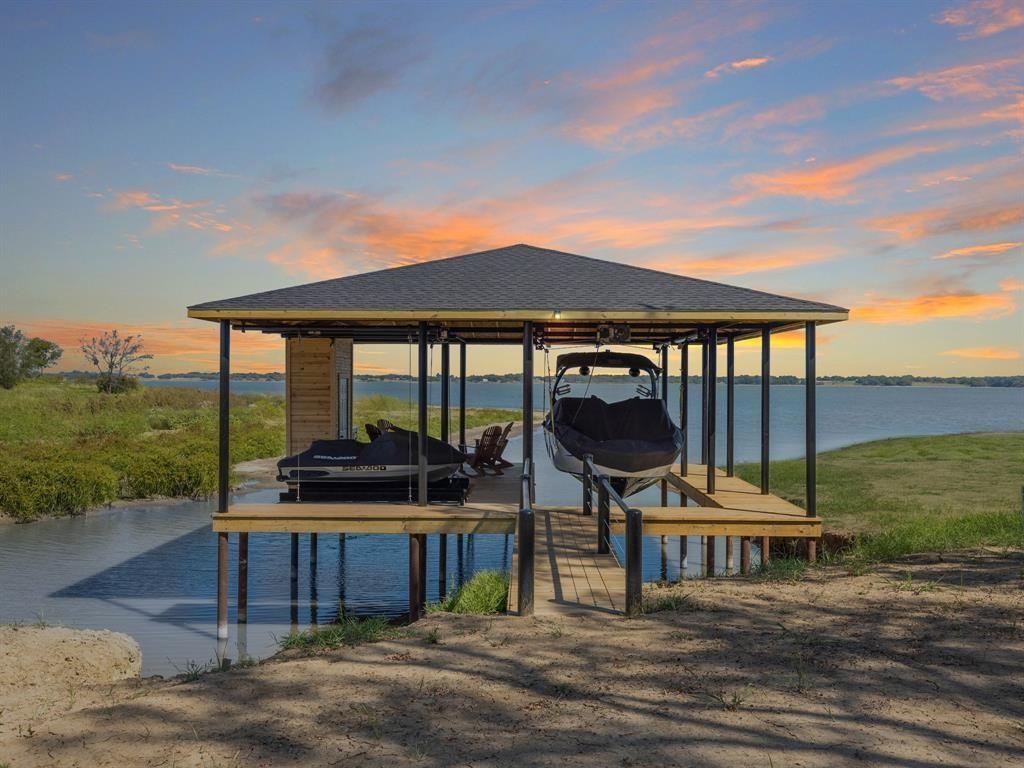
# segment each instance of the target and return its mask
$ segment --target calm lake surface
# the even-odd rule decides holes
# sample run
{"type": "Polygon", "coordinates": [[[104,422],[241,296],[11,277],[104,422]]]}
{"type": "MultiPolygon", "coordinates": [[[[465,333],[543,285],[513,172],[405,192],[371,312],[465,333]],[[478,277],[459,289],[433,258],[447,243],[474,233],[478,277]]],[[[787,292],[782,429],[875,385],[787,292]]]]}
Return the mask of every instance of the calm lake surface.
{"type": "MultiPolygon", "coordinates": [[[[144,674],[174,674],[190,661],[203,663],[215,658],[215,539],[209,524],[212,501],[168,505],[143,505],[105,510],[82,517],[0,527],[0,622],[43,620],[83,628],[111,629],[133,635],[142,646],[144,674]]],[[[320,535],[316,574],[309,569],[308,536],[301,537],[299,599],[294,608],[290,597],[288,536],[250,535],[249,622],[246,632],[239,634],[232,607],[229,657],[266,656],[275,651],[277,638],[289,633],[293,619],[301,626],[334,620],[342,604],[349,613],[399,615],[407,605],[407,541],[399,536],[348,535],[343,546],[338,536],[320,535]]],[[[1024,390],[946,387],[885,388],[829,386],[818,389],[818,444],[820,450],[886,437],[981,431],[1024,430],[1024,390]]],[[[449,538],[448,583],[456,582],[481,569],[506,569],[510,561],[511,539],[503,536],[481,535],[449,538]]],[[[799,457],[803,451],[803,387],[773,386],[772,458],[799,457]]],[[[759,448],[759,387],[736,386],[736,460],[756,460],[759,448]]],[[[575,503],[581,493],[578,482],[554,470],[543,450],[543,436],[536,432],[538,503],[575,503]]],[[[680,541],[670,537],[664,558],[658,537],[645,540],[645,578],[677,577],[680,541]]],[[[517,384],[479,383],[468,385],[467,405],[518,408],[521,390],[517,384]]],[[[411,386],[400,382],[356,382],[356,396],[377,393],[407,398],[411,386]]],[[[438,537],[428,537],[429,600],[438,598],[437,562],[438,537]]],[[[284,386],[278,382],[234,382],[233,391],[281,394],[284,386]]],[[[590,391],[612,401],[631,395],[632,386],[617,384],[593,384],[590,391]]],[[[719,387],[719,462],[724,461],[724,387],[719,387]]],[[[688,542],[688,568],[695,574],[701,561],[697,539],[688,542]]],[[[216,382],[160,380],[146,385],[216,387],[216,382]]],[[[691,424],[699,424],[699,387],[690,385],[691,424]]],[[[276,490],[243,494],[246,501],[274,501],[276,490]]],[[[658,493],[653,488],[636,497],[639,504],[657,504],[658,493]]],[[[522,440],[512,440],[507,453],[512,460],[520,456],[522,440]]],[[[538,385],[534,404],[543,409],[544,390],[538,385]]],[[[232,542],[232,596],[234,589],[234,538],[232,542]]],[[[438,387],[432,387],[431,402],[438,403],[438,387]]],[[[699,451],[691,437],[691,459],[699,451]]]]}

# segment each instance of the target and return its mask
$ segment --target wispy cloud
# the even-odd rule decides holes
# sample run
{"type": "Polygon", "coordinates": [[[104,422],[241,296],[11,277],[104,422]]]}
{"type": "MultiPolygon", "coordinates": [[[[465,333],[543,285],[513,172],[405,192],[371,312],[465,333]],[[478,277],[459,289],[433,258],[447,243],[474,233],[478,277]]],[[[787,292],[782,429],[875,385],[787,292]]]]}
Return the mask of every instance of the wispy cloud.
{"type": "Polygon", "coordinates": [[[116,193],[112,201],[106,206],[107,210],[120,211],[138,209],[155,215],[153,227],[157,230],[164,230],[180,225],[196,230],[213,230],[223,233],[229,232],[235,227],[222,218],[223,209],[208,199],[185,201],[175,198],[163,198],[153,193],[143,190],[129,190],[116,193]]]}
{"type": "Polygon", "coordinates": [[[978,232],[998,230],[1020,224],[1024,216],[1024,204],[992,203],[975,206],[939,206],[870,219],[865,222],[867,226],[880,231],[891,232],[904,240],[913,240],[938,235],[965,232],[978,232]]]}
{"type": "Polygon", "coordinates": [[[60,183],[64,183],[70,181],[74,179],[73,175],[69,173],[56,173],[53,177],[56,182],[60,183]]]}
{"type": "Polygon", "coordinates": [[[861,178],[879,169],[923,154],[937,151],[939,147],[920,145],[910,145],[886,148],[843,161],[831,163],[815,163],[791,170],[764,174],[749,174],[741,178],[741,184],[747,191],[741,194],[739,201],[771,196],[793,196],[811,199],[835,200],[849,196],[855,191],[861,178]]]}
{"type": "Polygon", "coordinates": [[[177,173],[192,175],[208,176],[225,177],[231,175],[214,168],[200,166],[196,165],[178,164],[171,162],[166,163],[167,168],[177,173]]]}
{"type": "Polygon", "coordinates": [[[720,64],[705,72],[705,78],[717,78],[723,74],[740,72],[761,67],[772,61],[772,57],[767,56],[763,57],[753,57],[736,60],[720,64]]]}
{"type": "Polygon", "coordinates": [[[423,41],[404,32],[401,24],[367,24],[357,26],[337,36],[328,44],[312,95],[312,101],[326,112],[333,114],[344,113],[375,94],[396,86],[408,70],[425,57],[423,41]]]}
{"type": "Polygon", "coordinates": [[[892,133],[912,133],[945,131],[978,128],[1003,123],[1017,123],[1024,127],[1024,94],[1018,94],[1005,103],[986,109],[968,108],[957,114],[943,116],[912,123],[895,129],[892,133]]]}
{"type": "Polygon", "coordinates": [[[851,319],[863,322],[876,323],[913,324],[934,320],[955,318],[990,319],[1007,316],[1015,310],[1016,305],[1012,297],[1005,292],[982,293],[965,290],[934,293],[907,297],[891,297],[868,295],[865,302],[851,310],[851,319]]]}
{"type": "Polygon", "coordinates": [[[948,9],[938,15],[935,19],[937,23],[949,25],[965,29],[959,35],[960,39],[984,38],[1024,25],[1024,5],[1018,0],[973,0],[965,5],[948,9]]]}
{"type": "Polygon", "coordinates": [[[984,100],[1007,96],[1022,89],[1020,68],[1024,60],[1024,56],[1017,56],[918,73],[914,75],[897,77],[885,82],[900,91],[915,90],[935,101],[957,98],[972,100],[984,100]]]}
{"type": "Polygon", "coordinates": [[[989,257],[1003,254],[1009,251],[1020,248],[1024,245],[1024,243],[1018,242],[1003,242],[998,243],[970,246],[950,250],[935,256],[933,258],[938,260],[989,257]]]}
{"type": "Polygon", "coordinates": [[[1021,351],[1007,347],[980,346],[982,347],[959,348],[947,350],[941,353],[942,355],[973,359],[1000,360],[1007,361],[1021,359],[1021,351]]]}
{"type": "Polygon", "coordinates": [[[752,249],[704,257],[695,257],[685,256],[670,260],[659,261],[650,265],[652,268],[692,276],[718,278],[760,272],[787,269],[826,261],[837,257],[841,251],[832,246],[819,246],[817,247],[797,247],[781,249],[752,249]]]}

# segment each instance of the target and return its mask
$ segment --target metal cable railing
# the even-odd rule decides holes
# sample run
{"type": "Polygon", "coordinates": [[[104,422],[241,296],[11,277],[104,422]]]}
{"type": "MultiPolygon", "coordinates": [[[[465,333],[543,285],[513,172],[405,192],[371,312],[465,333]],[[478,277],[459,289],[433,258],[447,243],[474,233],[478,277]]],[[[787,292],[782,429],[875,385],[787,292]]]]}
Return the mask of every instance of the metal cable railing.
{"type": "Polygon", "coordinates": [[[583,457],[583,515],[593,515],[593,491],[597,490],[598,525],[597,550],[599,554],[611,554],[626,571],[626,614],[633,615],[640,613],[642,597],[642,511],[629,506],[612,486],[610,477],[600,472],[593,461],[593,456],[588,454],[583,457]],[[613,500],[625,516],[626,538],[621,558],[617,552],[618,546],[611,534],[610,504],[613,500]]]}

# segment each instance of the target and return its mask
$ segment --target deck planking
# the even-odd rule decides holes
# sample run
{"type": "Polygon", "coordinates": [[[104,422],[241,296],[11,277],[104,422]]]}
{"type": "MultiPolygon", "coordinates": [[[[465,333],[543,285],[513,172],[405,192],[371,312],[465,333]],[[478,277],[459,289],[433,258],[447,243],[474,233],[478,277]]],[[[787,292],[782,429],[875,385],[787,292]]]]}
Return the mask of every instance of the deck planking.
{"type": "MultiPolygon", "coordinates": [[[[568,508],[536,508],[535,513],[535,549],[534,614],[540,616],[572,615],[583,612],[621,613],[625,606],[625,573],[611,554],[596,554],[597,530],[596,516],[583,516],[579,510],[568,508]]],[[[517,577],[518,557],[514,557],[510,578],[509,607],[514,610],[517,603],[517,577]]]]}

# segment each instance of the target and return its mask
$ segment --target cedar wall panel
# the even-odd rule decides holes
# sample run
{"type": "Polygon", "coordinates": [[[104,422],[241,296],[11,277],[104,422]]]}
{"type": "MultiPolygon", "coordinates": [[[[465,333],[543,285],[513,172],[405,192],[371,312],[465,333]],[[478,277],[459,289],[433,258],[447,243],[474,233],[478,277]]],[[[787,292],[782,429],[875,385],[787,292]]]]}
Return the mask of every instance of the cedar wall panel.
{"type": "Polygon", "coordinates": [[[286,339],[286,438],[289,455],[305,450],[314,439],[332,439],[337,437],[337,399],[334,349],[330,339],[286,339]]]}

